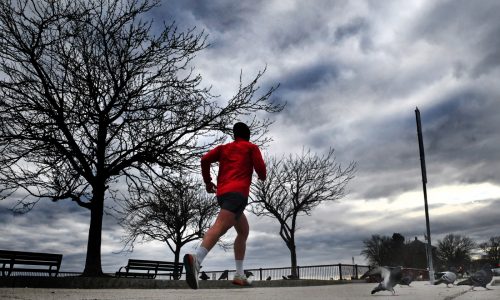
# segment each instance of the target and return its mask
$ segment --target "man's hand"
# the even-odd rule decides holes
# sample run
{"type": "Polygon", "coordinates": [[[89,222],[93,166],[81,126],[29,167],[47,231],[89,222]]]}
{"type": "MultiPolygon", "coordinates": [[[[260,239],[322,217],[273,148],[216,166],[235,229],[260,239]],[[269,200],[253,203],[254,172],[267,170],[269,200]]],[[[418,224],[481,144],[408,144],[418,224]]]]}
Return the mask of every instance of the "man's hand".
{"type": "Polygon", "coordinates": [[[217,187],[213,182],[211,182],[206,184],[206,191],[209,193],[216,193],[217,187]]]}

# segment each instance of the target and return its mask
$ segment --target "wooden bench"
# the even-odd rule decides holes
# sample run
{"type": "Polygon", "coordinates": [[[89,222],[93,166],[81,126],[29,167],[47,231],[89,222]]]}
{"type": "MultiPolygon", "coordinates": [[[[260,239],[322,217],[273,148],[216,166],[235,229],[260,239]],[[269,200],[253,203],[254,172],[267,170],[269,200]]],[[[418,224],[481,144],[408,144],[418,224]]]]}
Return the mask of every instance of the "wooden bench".
{"type": "Polygon", "coordinates": [[[0,264],[2,276],[5,277],[10,276],[14,272],[46,273],[55,277],[58,275],[62,259],[62,254],[41,253],[31,252],[16,251],[4,250],[0,250],[0,264]],[[38,268],[33,267],[38,265],[38,268]],[[42,267],[49,267],[47,268],[40,268],[42,267]]]}
{"type": "Polygon", "coordinates": [[[116,277],[120,277],[149,278],[154,279],[157,275],[164,276],[169,276],[170,278],[179,279],[182,274],[183,264],[179,263],[177,264],[173,262],[161,261],[142,260],[134,259],[129,259],[127,265],[120,268],[118,272],[114,273],[116,277]]]}

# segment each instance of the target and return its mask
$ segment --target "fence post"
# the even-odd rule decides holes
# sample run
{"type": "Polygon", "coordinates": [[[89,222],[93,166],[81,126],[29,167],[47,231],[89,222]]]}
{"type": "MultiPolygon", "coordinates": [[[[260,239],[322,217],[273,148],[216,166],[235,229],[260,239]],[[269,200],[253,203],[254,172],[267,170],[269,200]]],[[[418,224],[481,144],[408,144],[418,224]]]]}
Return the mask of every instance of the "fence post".
{"type": "Polygon", "coordinates": [[[360,278],[358,276],[358,266],[359,265],[355,264],[355,279],[356,279],[360,278]]]}
{"type": "Polygon", "coordinates": [[[259,268],[260,277],[260,281],[262,281],[262,268],[259,268]]]}
{"type": "Polygon", "coordinates": [[[340,263],[338,264],[339,270],[339,276],[340,280],[343,280],[342,273],[342,264],[340,263]]]}
{"type": "Polygon", "coordinates": [[[297,266],[297,279],[300,279],[300,266],[297,266]]]}

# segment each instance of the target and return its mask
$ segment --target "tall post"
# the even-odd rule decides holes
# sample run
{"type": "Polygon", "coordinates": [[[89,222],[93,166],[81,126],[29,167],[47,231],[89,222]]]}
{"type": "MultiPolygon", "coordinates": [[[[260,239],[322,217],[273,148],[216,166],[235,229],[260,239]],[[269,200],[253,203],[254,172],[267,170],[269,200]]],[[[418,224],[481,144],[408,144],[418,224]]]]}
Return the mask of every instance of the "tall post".
{"type": "Polygon", "coordinates": [[[416,116],[417,130],[421,166],[422,180],[424,197],[425,215],[426,219],[427,241],[427,260],[429,272],[429,279],[432,285],[434,282],[434,275],[432,255],[431,237],[429,219],[427,196],[426,184],[427,184],[426,170],[425,157],[422,134],[421,126],[420,113],[417,106],[415,112],[416,116]]]}

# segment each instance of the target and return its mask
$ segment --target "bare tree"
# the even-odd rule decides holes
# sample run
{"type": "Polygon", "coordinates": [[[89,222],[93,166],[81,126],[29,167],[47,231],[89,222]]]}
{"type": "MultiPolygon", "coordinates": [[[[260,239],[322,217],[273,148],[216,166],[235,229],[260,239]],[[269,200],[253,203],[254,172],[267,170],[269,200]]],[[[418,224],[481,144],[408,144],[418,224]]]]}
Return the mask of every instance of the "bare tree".
{"type": "Polygon", "coordinates": [[[295,235],[297,228],[297,218],[301,215],[311,215],[313,209],[324,201],[334,201],[345,196],[345,188],[347,184],[354,176],[356,164],[352,162],[345,168],[335,161],[334,150],[330,149],[326,155],[321,156],[313,154],[309,151],[304,151],[299,155],[291,155],[280,159],[273,157],[267,162],[268,174],[266,181],[262,182],[258,181],[252,188],[252,212],[258,216],[268,216],[276,219],[280,224],[280,235],[290,252],[291,258],[292,276],[297,277],[297,264],[295,235]]]}
{"type": "Polygon", "coordinates": [[[476,243],[471,239],[469,237],[458,234],[447,234],[442,240],[438,240],[437,253],[437,257],[448,267],[456,267],[463,266],[467,264],[471,261],[471,251],[476,247],[476,243]]]}
{"type": "MultiPolygon", "coordinates": [[[[377,234],[373,235],[368,239],[363,240],[364,247],[361,253],[368,260],[370,264],[380,266],[403,266],[413,268],[427,268],[427,256],[426,249],[427,245],[416,238],[412,241],[405,242],[405,237],[399,233],[393,233],[392,237],[377,234]]],[[[434,261],[438,261],[435,256],[435,248],[434,246],[432,251],[434,261]]]]}
{"type": "Polygon", "coordinates": [[[490,239],[486,242],[481,243],[479,246],[486,254],[490,264],[491,264],[498,267],[500,263],[500,236],[493,236],[495,237],[490,237],[490,239]]]}
{"type": "Polygon", "coordinates": [[[173,25],[165,25],[158,35],[151,34],[152,23],[143,21],[141,17],[159,4],[160,0],[83,0],[63,1],[41,0],[1,0],[0,8],[0,199],[6,198],[18,191],[26,194],[14,208],[20,211],[29,211],[41,198],[54,201],[71,200],[82,207],[89,209],[91,214],[84,276],[101,276],[101,233],[105,200],[117,196],[112,187],[123,175],[129,184],[140,185],[142,181],[162,177],[165,169],[192,167],[195,159],[214,145],[222,142],[236,119],[243,117],[252,119],[253,132],[265,133],[270,121],[255,118],[258,112],[278,112],[282,107],[268,101],[275,87],[260,93],[257,84],[264,72],[260,72],[247,85],[240,81],[239,91],[231,98],[221,101],[210,93],[210,89],[202,86],[202,79],[190,65],[194,56],[207,47],[206,35],[193,29],[181,32],[173,25]]]}
{"type": "Polygon", "coordinates": [[[155,240],[165,242],[174,255],[174,261],[179,264],[181,248],[188,243],[202,238],[205,232],[210,226],[218,211],[217,201],[205,191],[204,186],[201,181],[189,176],[171,176],[167,181],[146,190],[134,190],[131,194],[132,198],[126,200],[124,206],[125,216],[121,222],[126,231],[125,246],[133,249],[135,243],[138,239],[144,242],[155,240]]]}
{"type": "Polygon", "coordinates": [[[372,235],[370,239],[363,240],[364,248],[361,252],[368,260],[370,264],[380,266],[389,266],[393,265],[392,256],[391,246],[392,242],[391,238],[387,236],[381,236],[377,234],[376,235],[372,235]]]}

